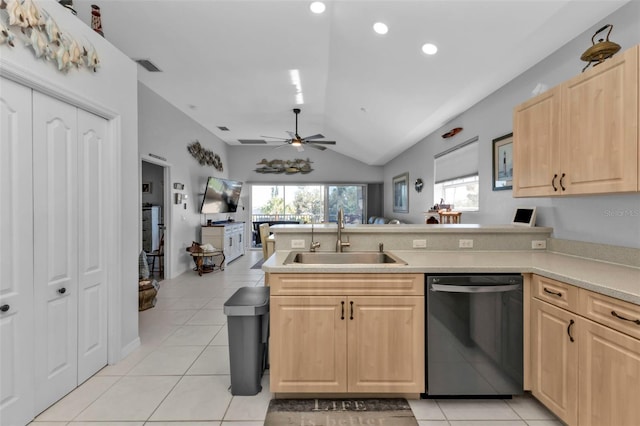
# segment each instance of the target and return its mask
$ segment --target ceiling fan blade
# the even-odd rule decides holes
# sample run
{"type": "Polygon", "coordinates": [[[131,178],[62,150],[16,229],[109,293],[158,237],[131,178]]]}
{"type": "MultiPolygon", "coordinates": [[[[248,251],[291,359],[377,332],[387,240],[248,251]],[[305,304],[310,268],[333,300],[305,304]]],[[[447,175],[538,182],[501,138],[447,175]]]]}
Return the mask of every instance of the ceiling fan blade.
{"type": "Polygon", "coordinates": [[[262,139],[238,139],[238,141],[240,144],[251,145],[263,144],[267,144],[267,141],[266,141],[262,139]]]}
{"type": "Polygon", "coordinates": [[[277,146],[273,149],[277,149],[288,146],[290,145],[288,143],[284,143],[282,144],[277,146]]]}
{"type": "Polygon", "coordinates": [[[309,146],[319,150],[323,151],[327,149],[325,146],[318,145],[310,143],[308,143],[307,146],[309,146]]]}
{"type": "Polygon", "coordinates": [[[276,137],[260,135],[260,137],[267,138],[277,139],[279,140],[287,141],[291,140],[287,138],[276,137]]]}
{"type": "Polygon", "coordinates": [[[291,139],[295,139],[296,138],[296,134],[295,133],[290,131],[286,131],[287,134],[289,134],[291,139]]]}
{"type": "Polygon", "coordinates": [[[308,141],[307,144],[314,144],[331,145],[335,145],[336,143],[336,141],[308,141]]]}
{"type": "Polygon", "coordinates": [[[325,136],[321,134],[317,134],[315,135],[310,136],[301,138],[304,140],[320,139],[323,139],[324,137],[325,136]]]}

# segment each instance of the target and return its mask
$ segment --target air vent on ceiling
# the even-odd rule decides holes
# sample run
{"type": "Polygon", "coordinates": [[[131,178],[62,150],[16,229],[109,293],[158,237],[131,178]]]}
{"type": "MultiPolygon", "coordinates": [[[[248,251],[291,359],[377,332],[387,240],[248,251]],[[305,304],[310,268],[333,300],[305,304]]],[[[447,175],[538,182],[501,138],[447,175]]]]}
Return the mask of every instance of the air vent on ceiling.
{"type": "Polygon", "coordinates": [[[134,61],[150,72],[162,72],[158,67],[149,60],[147,59],[138,59],[134,61]]]}
{"type": "Polygon", "coordinates": [[[264,144],[268,143],[264,140],[258,139],[238,139],[239,143],[242,144],[248,144],[252,145],[259,144],[264,144]]]}
{"type": "Polygon", "coordinates": [[[229,131],[229,128],[225,126],[217,126],[219,130],[224,131],[229,131]]]}

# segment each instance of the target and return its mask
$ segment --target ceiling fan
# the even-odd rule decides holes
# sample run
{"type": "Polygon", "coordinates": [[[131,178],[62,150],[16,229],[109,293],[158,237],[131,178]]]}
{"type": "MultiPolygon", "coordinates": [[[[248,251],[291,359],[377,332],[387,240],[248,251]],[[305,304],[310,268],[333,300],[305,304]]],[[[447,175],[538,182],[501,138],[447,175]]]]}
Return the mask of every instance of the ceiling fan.
{"type": "Polygon", "coordinates": [[[309,146],[319,150],[326,150],[325,145],[335,145],[336,141],[320,141],[316,140],[325,138],[322,134],[317,134],[305,137],[300,137],[298,133],[298,116],[301,111],[299,108],[294,108],[293,111],[295,115],[295,132],[286,131],[290,136],[290,138],[283,138],[268,136],[260,136],[266,138],[279,139],[285,142],[280,146],[276,148],[289,145],[296,147],[299,151],[303,151],[305,146],[309,146]]]}

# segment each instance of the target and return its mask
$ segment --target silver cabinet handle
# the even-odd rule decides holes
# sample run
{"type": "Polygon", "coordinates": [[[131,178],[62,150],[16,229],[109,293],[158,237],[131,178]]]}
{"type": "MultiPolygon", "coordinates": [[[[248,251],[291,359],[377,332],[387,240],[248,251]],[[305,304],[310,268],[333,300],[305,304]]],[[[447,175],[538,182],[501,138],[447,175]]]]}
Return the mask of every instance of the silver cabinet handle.
{"type": "Polygon", "coordinates": [[[510,285],[488,286],[465,286],[445,285],[431,284],[431,291],[434,292],[464,293],[491,293],[504,292],[518,290],[522,286],[519,284],[510,285]]]}

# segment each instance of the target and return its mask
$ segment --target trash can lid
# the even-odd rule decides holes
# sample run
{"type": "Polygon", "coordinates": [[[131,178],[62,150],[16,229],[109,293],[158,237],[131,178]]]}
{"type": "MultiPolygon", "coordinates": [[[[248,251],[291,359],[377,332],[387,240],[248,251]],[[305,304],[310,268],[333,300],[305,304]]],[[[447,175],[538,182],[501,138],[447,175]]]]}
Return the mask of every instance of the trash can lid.
{"type": "Polygon", "coordinates": [[[254,316],[266,314],[269,310],[269,287],[242,287],[235,292],[224,304],[223,311],[227,316],[254,316]]]}

